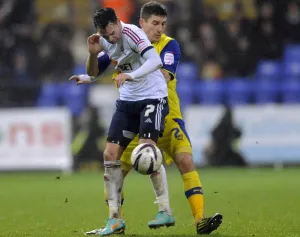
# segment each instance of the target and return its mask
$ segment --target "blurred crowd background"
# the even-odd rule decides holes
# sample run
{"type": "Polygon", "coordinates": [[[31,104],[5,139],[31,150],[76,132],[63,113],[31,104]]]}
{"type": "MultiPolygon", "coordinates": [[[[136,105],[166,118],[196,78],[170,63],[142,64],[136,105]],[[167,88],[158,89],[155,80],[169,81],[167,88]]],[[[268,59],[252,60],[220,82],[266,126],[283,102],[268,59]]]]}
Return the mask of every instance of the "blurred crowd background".
{"type": "MultiPolygon", "coordinates": [[[[183,106],[192,103],[229,103],[300,102],[299,85],[293,78],[300,77],[299,55],[300,33],[300,1],[296,0],[189,0],[185,1],[175,0],[171,1],[163,0],[162,2],[167,5],[169,13],[167,33],[179,41],[182,53],[181,65],[178,69],[178,91],[181,97],[183,106]],[[284,77],[287,83],[281,84],[276,80],[284,77]],[[263,96],[261,90],[269,92],[267,96],[263,96]],[[273,79],[272,83],[268,83],[264,78],[273,79]],[[285,94],[292,91],[294,96],[285,94]],[[226,96],[226,86],[230,90],[226,96]],[[249,83],[258,79],[258,83],[249,83]]],[[[54,83],[65,83],[71,74],[85,73],[84,65],[87,54],[86,49],[86,38],[94,32],[92,21],[92,14],[95,9],[105,6],[109,6],[115,8],[120,18],[125,22],[138,24],[140,6],[147,1],[140,0],[0,0],[0,82],[1,86],[0,107],[31,106],[46,106],[65,105],[70,106],[75,116],[81,112],[85,104],[75,106],[63,96],[53,95],[48,98],[45,94],[50,93],[51,87],[54,83]]],[[[109,75],[98,83],[110,83],[109,75]]],[[[80,93],[89,93],[87,88],[80,93]]],[[[65,87],[61,88],[70,96],[65,87]]]]}
{"type": "MultiPolygon", "coordinates": [[[[180,44],[182,55],[181,61],[177,74],[178,83],[177,87],[183,109],[189,104],[216,105],[286,103],[291,104],[300,103],[300,0],[159,0],[167,6],[169,15],[168,20],[167,34],[177,39],[180,44]]],[[[102,126],[88,121],[95,121],[99,115],[87,101],[91,86],[76,86],[68,81],[69,76],[85,73],[85,62],[87,55],[86,40],[89,35],[95,32],[92,19],[94,10],[103,7],[113,7],[123,22],[138,24],[140,8],[147,0],[0,0],[0,108],[23,107],[52,107],[63,106],[69,108],[74,120],[74,153],[79,154],[78,146],[85,157],[81,144],[84,133],[77,132],[83,127],[91,126],[94,133],[94,140],[106,133],[102,126]]],[[[111,68],[98,83],[111,85],[111,68]]],[[[85,150],[98,150],[88,146],[85,150]]],[[[96,143],[89,143],[92,147],[100,144],[96,143]]],[[[101,157],[101,151],[94,156],[101,157]]]]}

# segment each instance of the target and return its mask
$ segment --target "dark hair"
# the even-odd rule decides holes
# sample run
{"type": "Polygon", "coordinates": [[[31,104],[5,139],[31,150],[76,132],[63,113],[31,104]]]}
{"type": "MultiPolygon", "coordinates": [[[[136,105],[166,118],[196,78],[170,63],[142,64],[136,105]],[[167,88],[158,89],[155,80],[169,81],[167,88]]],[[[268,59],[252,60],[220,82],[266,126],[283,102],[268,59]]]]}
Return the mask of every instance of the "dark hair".
{"type": "Polygon", "coordinates": [[[166,6],[162,4],[155,1],[151,1],[143,5],[140,12],[140,17],[144,19],[144,20],[148,20],[152,15],[159,16],[167,17],[167,10],[166,6]]]}
{"type": "Polygon", "coordinates": [[[115,12],[114,9],[110,8],[102,8],[100,9],[95,11],[94,16],[94,24],[95,28],[98,28],[105,29],[109,23],[116,23],[117,21],[117,17],[115,12]]]}

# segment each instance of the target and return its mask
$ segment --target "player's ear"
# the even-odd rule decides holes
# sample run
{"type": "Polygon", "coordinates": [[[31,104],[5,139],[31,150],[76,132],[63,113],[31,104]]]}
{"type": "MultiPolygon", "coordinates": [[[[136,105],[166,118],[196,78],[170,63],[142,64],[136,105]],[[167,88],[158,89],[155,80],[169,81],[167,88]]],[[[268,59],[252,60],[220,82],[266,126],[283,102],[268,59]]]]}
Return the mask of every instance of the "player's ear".
{"type": "Polygon", "coordinates": [[[117,23],[116,21],[117,25],[121,26],[121,22],[120,18],[117,18],[117,23]]]}
{"type": "Polygon", "coordinates": [[[145,21],[143,18],[142,18],[139,19],[139,24],[142,29],[145,21]]]}

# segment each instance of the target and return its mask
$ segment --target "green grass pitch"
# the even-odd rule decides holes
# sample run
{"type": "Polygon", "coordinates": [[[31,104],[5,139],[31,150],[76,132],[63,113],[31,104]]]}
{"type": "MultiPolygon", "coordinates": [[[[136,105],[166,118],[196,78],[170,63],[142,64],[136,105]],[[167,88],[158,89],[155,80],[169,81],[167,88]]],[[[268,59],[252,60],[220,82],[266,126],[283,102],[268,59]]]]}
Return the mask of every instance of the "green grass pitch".
{"type": "MultiPolygon", "coordinates": [[[[84,236],[82,232],[103,226],[107,217],[107,209],[103,200],[103,174],[93,172],[70,175],[61,175],[54,173],[6,173],[0,174],[0,236],[7,237],[71,237],[84,236]],[[59,175],[60,179],[55,178],[59,175]]],[[[293,237],[300,236],[300,170],[295,168],[279,170],[267,169],[206,169],[198,170],[204,187],[205,199],[205,212],[207,216],[217,212],[222,213],[224,217],[222,226],[210,236],[221,237],[259,237],[293,237]]],[[[147,221],[154,217],[158,208],[154,203],[154,196],[151,184],[147,176],[143,176],[133,172],[128,176],[125,185],[125,195],[124,218],[127,225],[126,236],[195,236],[195,229],[188,202],[186,200],[182,188],[181,177],[175,169],[168,169],[168,177],[171,203],[176,221],[175,227],[152,230],[147,229],[147,221]]]]}

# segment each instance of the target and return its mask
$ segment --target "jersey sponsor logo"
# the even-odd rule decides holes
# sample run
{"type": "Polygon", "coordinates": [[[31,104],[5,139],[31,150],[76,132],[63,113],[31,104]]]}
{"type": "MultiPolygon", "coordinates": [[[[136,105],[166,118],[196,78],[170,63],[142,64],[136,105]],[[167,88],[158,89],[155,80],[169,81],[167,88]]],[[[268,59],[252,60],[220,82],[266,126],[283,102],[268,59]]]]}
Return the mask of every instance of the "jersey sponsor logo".
{"type": "Polygon", "coordinates": [[[174,56],[173,52],[166,52],[164,56],[164,64],[169,65],[173,65],[174,63],[174,56]]]}
{"type": "Polygon", "coordinates": [[[127,64],[118,65],[118,68],[123,71],[128,71],[133,70],[131,64],[129,63],[125,63],[127,64]]]}

